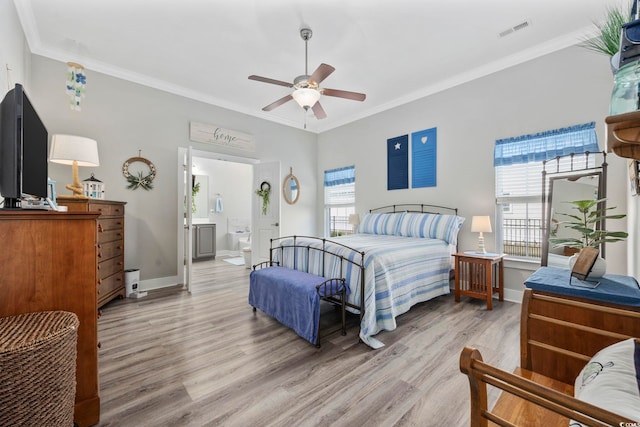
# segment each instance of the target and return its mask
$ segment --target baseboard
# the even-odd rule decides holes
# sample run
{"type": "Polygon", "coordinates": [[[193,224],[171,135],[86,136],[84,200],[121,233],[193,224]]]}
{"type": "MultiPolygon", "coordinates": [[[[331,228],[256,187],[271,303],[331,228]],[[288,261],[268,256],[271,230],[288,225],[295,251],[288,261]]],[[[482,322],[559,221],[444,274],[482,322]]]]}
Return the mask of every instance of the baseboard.
{"type": "Polygon", "coordinates": [[[141,280],[138,285],[138,291],[147,291],[155,289],[159,289],[178,285],[178,276],[167,276],[169,277],[157,278],[155,279],[141,280]]]}
{"type": "MultiPolygon", "coordinates": [[[[517,290],[506,288],[504,290],[504,300],[510,302],[521,304],[524,292],[524,290],[517,290]]],[[[454,293],[455,289],[452,282],[450,286],[451,293],[454,293]]],[[[494,299],[499,299],[499,295],[495,294],[493,296],[494,299]]]]}
{"type": "Polygon", "coordinates": [[[504,300],[507,301],[517,303],[521,303],[523,298],[524,290],[517,290],[506,288],[504,290],[504,300]]]}

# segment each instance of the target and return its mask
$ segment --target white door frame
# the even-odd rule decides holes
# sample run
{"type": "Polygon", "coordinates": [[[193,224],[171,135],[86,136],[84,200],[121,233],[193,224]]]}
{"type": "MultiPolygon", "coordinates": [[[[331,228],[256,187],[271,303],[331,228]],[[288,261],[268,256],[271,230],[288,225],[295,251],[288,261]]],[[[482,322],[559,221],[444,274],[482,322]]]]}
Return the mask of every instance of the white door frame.
{"type": "Polygon", "coordinates": [[[185,167],[192,168],[192,157],[198,157],[254,165],[260,163],[259,159],[229,155],[210,151],[194,150],[191,145],[187,147],[178,147],[178,219],[178,234],[177,238],[178,246],[178,282],[182,284],[189,291],[191,291],[191,283],[192,235],[192,229],[191,210],[186,208],[186,206],[191,206],[191,192],[185,191],[186,185],[183,185],[185,167]],[[181,202],[186,199],[186,205],[181,202]],[[185,235],[185,230],[188,230],[188,235],[185,235]],[[185,226],[185,219],[187,219],[187,223],[185,226]]]}

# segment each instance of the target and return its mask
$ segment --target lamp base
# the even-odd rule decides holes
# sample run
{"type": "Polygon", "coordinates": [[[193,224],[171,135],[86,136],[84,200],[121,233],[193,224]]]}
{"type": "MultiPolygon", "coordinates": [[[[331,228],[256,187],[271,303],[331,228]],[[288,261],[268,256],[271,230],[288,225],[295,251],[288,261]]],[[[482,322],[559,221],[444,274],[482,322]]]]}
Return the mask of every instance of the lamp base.
{"type": "Polygon", "coordinates": [[[483,232],[480,232],[478,240],[478,244],[477,253],[484,254],[488,253],[487,252],[484,245],[484,241],[483,232]]]}
{"type": "Polygon", "coordinates": [[[83,186],[80,184],[78,174],[78,163],[74,160],[72,164],[73,184],[68,184],[64,187],[73,192],[73,195],[60,195],[56,198],[63,199],[87,199],[90,197],[83,195],[83,186]]]}

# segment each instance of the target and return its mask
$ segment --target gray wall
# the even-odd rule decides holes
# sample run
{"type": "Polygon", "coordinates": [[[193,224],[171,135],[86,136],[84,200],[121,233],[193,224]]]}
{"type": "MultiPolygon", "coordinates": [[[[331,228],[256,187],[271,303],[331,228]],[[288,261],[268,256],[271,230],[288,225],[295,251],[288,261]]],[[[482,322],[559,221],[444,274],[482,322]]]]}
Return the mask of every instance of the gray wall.
{"type": "MultiPolygon", "coordinates": [[[[281,234],[315,233],[316,213],[316,135],[230,111],[88,70],[86,95],[80,113],[69,109],[64,89],[66,64],[35,55],[32,59],[32,100],[50,133],[70,133],[97,139],[101,165],[96,168],[80,168],[80,179],[86,179],[92,173],[106,184],[106,199],[127,201],[125,224],[125,268],[139,268],[141,272],[141,289],[174,284],[178,269],[177,254],[178,202],[177,198],[178,148],[191,145],[197,150],[218,152],[229,155],[251,157],[264,161],[280,160],[282,178],[287,174],[290,166],[294,167],[304,188],[300,202],[295,205],[281,205],[281,234]],[[253,135],[257,150],[253,154],[226,147],[221,148],[189,141],[189,121],[207,123],[253,135]],[[155,165],[158,171],[153,190],[128,190],[121,170],[124,160],[138,155],[138,150],[155,165]]],[[[58,193],[65,193],[64,184],[71,182],[71,170],[69,166],[49,164],[49,174],[57,183],[58,193]]]]}
{"type": "MultiPolygon", "coordinates": [[[[495,200],[493,150],[496,139],[521,135],[595,121],[601,150],[605,148],[604,119],[607,115],[613,79],[607,58],[576,47],[572,47],[531,61],[324,133],[319,136],[318,169],[318,204],[322,203],[321,182],[320,177],[325,169],[356,164],[356,209],[361,213],[373,207],[396,203],[431,203],[457,207],[461,215],[467,218],[460,235],[460,250],[474,250],[478,234],[469,232],[472,215],[490,215],[495,228],[495,200]],[[437,187],[386,191],[386,140],[389,138],[437,126],[437,187]]],[[[626,161],[610,154],[608,190],[610,204],[625,213],[627,193],[626,161]]],[[[506,287],[517,292],[509,294],[518,301],[523,281],[537,266],[525,263],[510,263],[506,287]]],[[[626,274],[626,244],[618,243],[607,246],[608,272],[626,274]]],[[[488,251],[495,249],[495,233],[484,235],[488,251]]],[[[318,216],[318,229],[323,220],[318,216]]]]}
{"type": "Polygon", "coordinates": [[[11,0],[0,0],[0,93],[3,97],[5,92],[13,87],[16,83],[20,83],[24,85],[29,94],[29,81],[30,55],[27,43],[14,5],[11,0]],[[6,71],[8,66],[9,72],[6,71]]]}

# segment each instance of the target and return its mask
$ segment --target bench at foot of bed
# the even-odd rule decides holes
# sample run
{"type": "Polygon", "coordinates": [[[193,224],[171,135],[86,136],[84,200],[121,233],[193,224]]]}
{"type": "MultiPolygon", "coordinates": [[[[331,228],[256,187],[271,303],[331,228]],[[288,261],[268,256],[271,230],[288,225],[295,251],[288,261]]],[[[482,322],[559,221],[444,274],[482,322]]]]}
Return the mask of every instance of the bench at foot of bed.
{"type": "Polygon", "coordinates": [[[277,266],[268,266],[261,268],[265,263],[255,266],[250,276],[249,304],[253,307],[254,313],[257,308],[293,330],[300,336],[320,348],[319,318],[320,314],[320,300],[325,300],[338,305],[341,311],[341,329],[342,335],[346,335],[346,314],[345,310],[346,294],[346,286],[344,278],[334,278],[328,279],[300,271],[277,266]]]}

